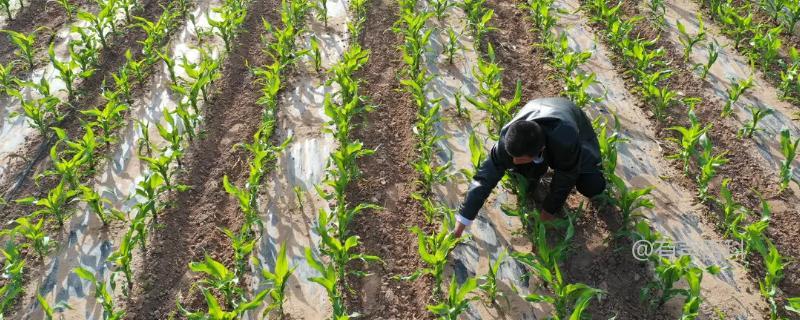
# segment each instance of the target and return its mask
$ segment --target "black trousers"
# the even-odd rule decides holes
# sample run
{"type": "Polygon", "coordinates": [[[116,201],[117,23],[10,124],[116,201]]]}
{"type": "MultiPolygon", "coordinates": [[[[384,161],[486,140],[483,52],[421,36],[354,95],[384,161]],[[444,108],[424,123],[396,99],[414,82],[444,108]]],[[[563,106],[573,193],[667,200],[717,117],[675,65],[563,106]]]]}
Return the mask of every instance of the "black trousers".
{"type": "MultiPolygon", "coordinates": [[[[602,193],[606,187],[606,181],[599,164],[598,166],[584,170],[580,173],[575,186],[579,193],[588,198],[591,198],[602,193]]],[[[544,162],[540,164],[533,163],[522,165],[517,165],[516,170],[527,178],[529,185],[528,193],[532,194],[537,191],[541,192],[546,190],[537,190],[541,179],[547,173],[548,165],[544,162]]]]}

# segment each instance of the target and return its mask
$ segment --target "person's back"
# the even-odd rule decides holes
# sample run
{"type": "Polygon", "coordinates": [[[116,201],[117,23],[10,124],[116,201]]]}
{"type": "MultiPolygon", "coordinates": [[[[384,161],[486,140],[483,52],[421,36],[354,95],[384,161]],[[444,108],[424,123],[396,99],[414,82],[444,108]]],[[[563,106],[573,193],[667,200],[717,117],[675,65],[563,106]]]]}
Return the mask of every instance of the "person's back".
{"type": "Polygon", "coordinates": [[[460,235],[464,228],[472,222],[491,191],[502,178],[506,170],[525,175],[530,182],[531,190],[536,188],[541,177],[550,166],[555,172],[550,187],[550,192],[541,204],[543,217],[550,218],[552,213],[559,212],[573,187],[577,187],[578,191],[588,197],[596,196],[605,189],[605,180],[602,174],[599,146],[590,121],[583,111],[578,108],[569,100],[562,98],[543,98],[528,102],[500,132],[500,140],[493,147],[489,156],[476,173],[457,217],[459,223],[455,231],[455,235],[460,235]]]}

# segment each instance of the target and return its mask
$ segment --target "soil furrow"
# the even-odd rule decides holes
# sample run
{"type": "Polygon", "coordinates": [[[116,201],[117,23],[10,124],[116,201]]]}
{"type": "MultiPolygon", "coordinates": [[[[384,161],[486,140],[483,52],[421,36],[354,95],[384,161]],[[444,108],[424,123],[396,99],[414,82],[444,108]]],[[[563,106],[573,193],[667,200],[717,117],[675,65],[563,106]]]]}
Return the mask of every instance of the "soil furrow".
{"type": "Polygon", "coordinates": [[[355,293],[348,295],[348,306],[350,310],[361,312],[369,319],[428,319],[432,317],[426,309],[426,304],[431,303],[433,283],[431,277],[422,277],[413,282],[394,280],[393,276],[410,274],[423,266],[417,254],[416,236],[408,229],[413,226],[426,226],[422,208],[410,196],[416,189],[415,181],[418,176],[411,165],[416,158],[415,138],[412,132],[416,118],[416,111],[410,96],[402,92],[398,77],[403,65],[397,49],[402,42],[402,38],[392,32],[391,27],[398,18],[399,8],[394,0],[377,0],[369,2],[364,31],[360,38],[362,46],[371,51],[370,59],[364,68],[356,74],[356,78],[361,79],[363,92],[377,108],[365,116],[366,125],[359,125],[352,136],[364,143],[366,147],[375,150],[375,154],[361,159],[358,164],[363,174],[358,182],[351,185],[348,195],[353,203],[369,202],[381,205],[384,209],[365,212],[356,216],[352,224],[353,233],[361,237],[363,252],[381,257],[385,264],[371,264],[365,269],[372,275],[362,278],[350,278],[355,293]]]}
{"type": "Polygon", "coordinates": [[[263,30],[262,18],[272,22],[278,21],[279,0],[267,1],[252,1],[248,8],[248,14],[233,48],[223,64],[222,77],[216,81],[211,99],[203,108],[204,120],[201,137],[190,145],[184,158],[184,171],[180,175],[180,183],[187,185],[191,189],[173,196],[171,200],[172,206],[159,215],[158,227],[153,233],[138,270],[130,304],[127,311],[130,319],[164,319],[173,313],[176,300],[181,302],[190,310],[199,308],[204,302],[198,292],[194,292],[192,285],[199,276],[189,272],[188,262],[202,260],[205,253],[227,265],[233,260],[230,242],[222,232],[221,228],[238,229],[241,223],[241,214],[235,201],[229,198],[222,186],[222,177],[227,174],[232,182],[241,185],[247,172],[248,153],[234,146],[256,132],[260,123],[262,107],[256,103],[260,95],[260,89],[248,67],[264,65],[268,58],[263,54],[260,38],[263,30]]]}

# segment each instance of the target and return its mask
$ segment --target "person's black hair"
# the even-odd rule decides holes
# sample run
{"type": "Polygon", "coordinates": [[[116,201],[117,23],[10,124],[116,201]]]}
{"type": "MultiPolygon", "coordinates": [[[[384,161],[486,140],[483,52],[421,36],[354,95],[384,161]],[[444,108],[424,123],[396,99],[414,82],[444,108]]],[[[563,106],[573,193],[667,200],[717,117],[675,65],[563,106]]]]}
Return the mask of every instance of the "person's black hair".
{"type": "Polygon", "coordinates": [[[513,157],[528,156],[536,156],[545,143],[545,137],[539,124],[534,121],[519,120],[510,124],[503,138],[507,153],[513,157]]]}

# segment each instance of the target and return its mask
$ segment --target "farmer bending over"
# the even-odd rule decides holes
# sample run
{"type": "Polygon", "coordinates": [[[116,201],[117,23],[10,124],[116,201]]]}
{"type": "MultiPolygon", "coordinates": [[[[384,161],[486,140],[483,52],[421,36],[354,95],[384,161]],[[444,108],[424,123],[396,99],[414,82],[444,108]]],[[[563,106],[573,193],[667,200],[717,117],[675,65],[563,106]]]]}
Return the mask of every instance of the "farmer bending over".
{"type": "Polygon", "coordinates": [[[541,219],[547,221],[556,218],[552,215],[559,213],[573,187],[585,196],[591,198],[602,193],[606,184],[601,168],[599,145],[591,123],[585,113],[568,100],[563,98],[543,98],[529,101],[511,121],[502,128],[499,141],[492,147],[489,157],[481,164],[470,185],[464,201],[457,216],[457,225],[453,232],[456,237],[460,237],[464,229],[471,224],[493,189],[502,178],[507,170],[524,175],[528,180],[531,193],[537,188],[540,179],[550,166],[554,171],[549,193],[541,205],[541,219]]]}

